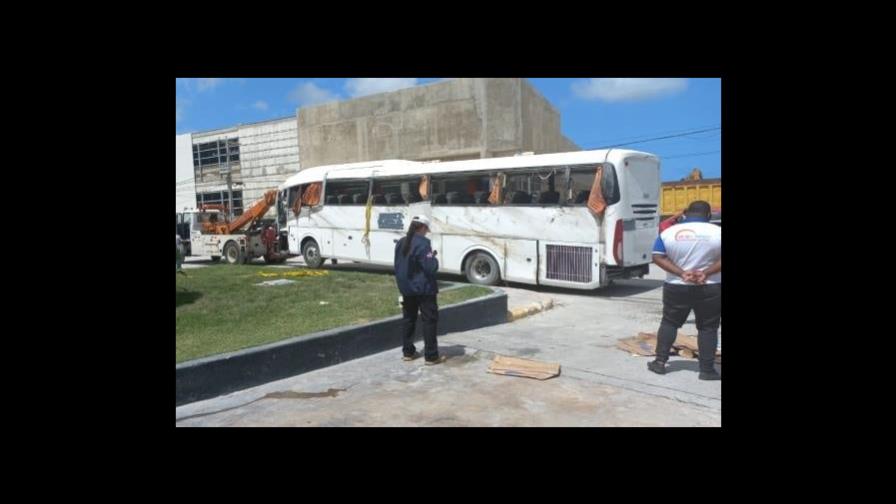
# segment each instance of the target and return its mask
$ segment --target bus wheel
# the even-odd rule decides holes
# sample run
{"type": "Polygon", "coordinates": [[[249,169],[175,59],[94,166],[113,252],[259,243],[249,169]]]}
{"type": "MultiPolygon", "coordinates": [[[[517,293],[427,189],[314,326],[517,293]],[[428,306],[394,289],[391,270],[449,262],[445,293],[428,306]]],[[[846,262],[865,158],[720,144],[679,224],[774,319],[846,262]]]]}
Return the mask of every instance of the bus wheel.
{"type": "Polygon", "coordinates": [[[470,257],[467,261],[465,269],[465,273],[467,278],[470,283],[482,285],[496,285],[500,277],[499,266],[493,257],[487,253],[477,252],[470,257]]]}
{"type": "Polygon", "coordinates": [[[238,246],[235,242],[231,241],[226,244],[224,248],[224,256],[228,264],[241,264],[245,261],[238,246]]]}
{"type": "Polygon", "coordinates": [[[302,252],[306,265],[311,268],[319,268],[323,263],[323,258],[321,257],[318,244],[314,240],[310,240],[302,247],[302,252]]]}

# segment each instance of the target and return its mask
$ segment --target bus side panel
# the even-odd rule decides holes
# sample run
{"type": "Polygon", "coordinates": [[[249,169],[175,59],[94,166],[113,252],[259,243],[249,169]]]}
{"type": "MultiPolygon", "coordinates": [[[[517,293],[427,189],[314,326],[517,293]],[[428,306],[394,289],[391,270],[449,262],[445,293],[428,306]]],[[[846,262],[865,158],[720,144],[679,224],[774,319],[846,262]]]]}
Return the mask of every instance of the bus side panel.
{"type": "Polygon", "coordinates": [[[382,265],[393,265],[395,249],[398,240],[405,236],[410,223],[409,210],[407,206],[399,206],[383,206],[373,207],[370,226],[370,254],[367,261],[382,265]]]}
{"type": "Polygon", "coordinates": [[[623,219],[623,266],[633,266],[640,265],[652,262],[652,251],[658,232],[658,217],[649,220],[623,219]]]}
{"type": "Polygon", "coordinates": [[[538,241],[534,240],[517,240],[505,240],[505,257],[504,264],[502,268],[502,278],[506,280],[511,281],[533,284],[537,283],[538,265],[538,241]]]}

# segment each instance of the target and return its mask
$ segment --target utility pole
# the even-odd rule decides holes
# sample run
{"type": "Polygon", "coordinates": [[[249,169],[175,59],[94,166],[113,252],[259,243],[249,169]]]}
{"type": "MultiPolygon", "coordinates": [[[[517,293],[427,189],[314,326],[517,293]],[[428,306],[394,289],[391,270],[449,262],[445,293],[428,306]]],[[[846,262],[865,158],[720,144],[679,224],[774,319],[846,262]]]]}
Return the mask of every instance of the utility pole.
{"type": "Polygon", "coordinates": [[[226,157],[227,171],[228,197],[228,209],[229,219],[232,221],[234,217],[233,213],[232,194],[232,177],[230,163],[230,149],[229,138],[225,140],[226,157]]]}

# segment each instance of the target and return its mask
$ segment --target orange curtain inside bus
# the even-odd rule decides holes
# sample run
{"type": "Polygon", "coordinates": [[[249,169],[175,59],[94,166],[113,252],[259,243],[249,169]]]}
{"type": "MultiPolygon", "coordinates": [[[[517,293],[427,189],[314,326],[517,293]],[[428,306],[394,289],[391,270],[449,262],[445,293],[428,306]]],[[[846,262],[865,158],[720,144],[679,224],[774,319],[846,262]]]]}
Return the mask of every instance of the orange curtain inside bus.
{"type": "Polygon", "coordinates": [[[602,167],[598,167],[596,171],[594,180],[587,203],[587,207],[594,213],[597,215],[602,215],[607,205],[603,197],[601,189],[602,171],[602,167]]]}
{"type": "Polygon", "coordinates": [[[496,176],[491,178],[492,188],[488,200],[489,203],[493,205],[499,204],[501,200],[501,188],[502,190],[501,178],[500,176],[496,176]]]}
{"type": "Polygon", "coordinates": [[[423,176],[420,181],[419,186],[419,193],[422,199],[425,200],[429,197],[429,176],[423,176]]]}
{"type": "Polygon", "coordinates": [[[315,206],[319,204],[321,195],[322,183],[318,182],[316,183],[309,184],[302,195],[301,201],[302,205],[315,206]]]}
{"type": "Polygon", "coordinates": [[[297,216],[299,216],[302,203],[302,196],[301,187],[299,187],[294,201],[292,207],[293,212],[297,216]]]}

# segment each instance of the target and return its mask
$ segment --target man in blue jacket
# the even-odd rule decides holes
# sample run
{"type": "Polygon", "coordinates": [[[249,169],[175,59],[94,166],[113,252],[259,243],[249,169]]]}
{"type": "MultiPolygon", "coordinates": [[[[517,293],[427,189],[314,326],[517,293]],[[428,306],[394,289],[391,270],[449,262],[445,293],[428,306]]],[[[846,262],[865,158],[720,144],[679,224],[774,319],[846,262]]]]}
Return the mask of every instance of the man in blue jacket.
{"type": "Polygon", "coordinates": [[[424,351],[425,364],[430,365],[444,362],[445,357],[439,355],[436,336],[438,317],[437,295],[438,291],[436,276],[439,267],[436,251],[432,250],[430,241],[425,235],[429,232],[430,220],[424,216],[416,216],[412,218],[407,235],[398,241],[395,251],[395,274],[398,287],[402,295],[403,323],[403,360],[409,361],[419,357],[413,342],[416,326],[417,313],[420,312],[423,323],[424,351]]]}

